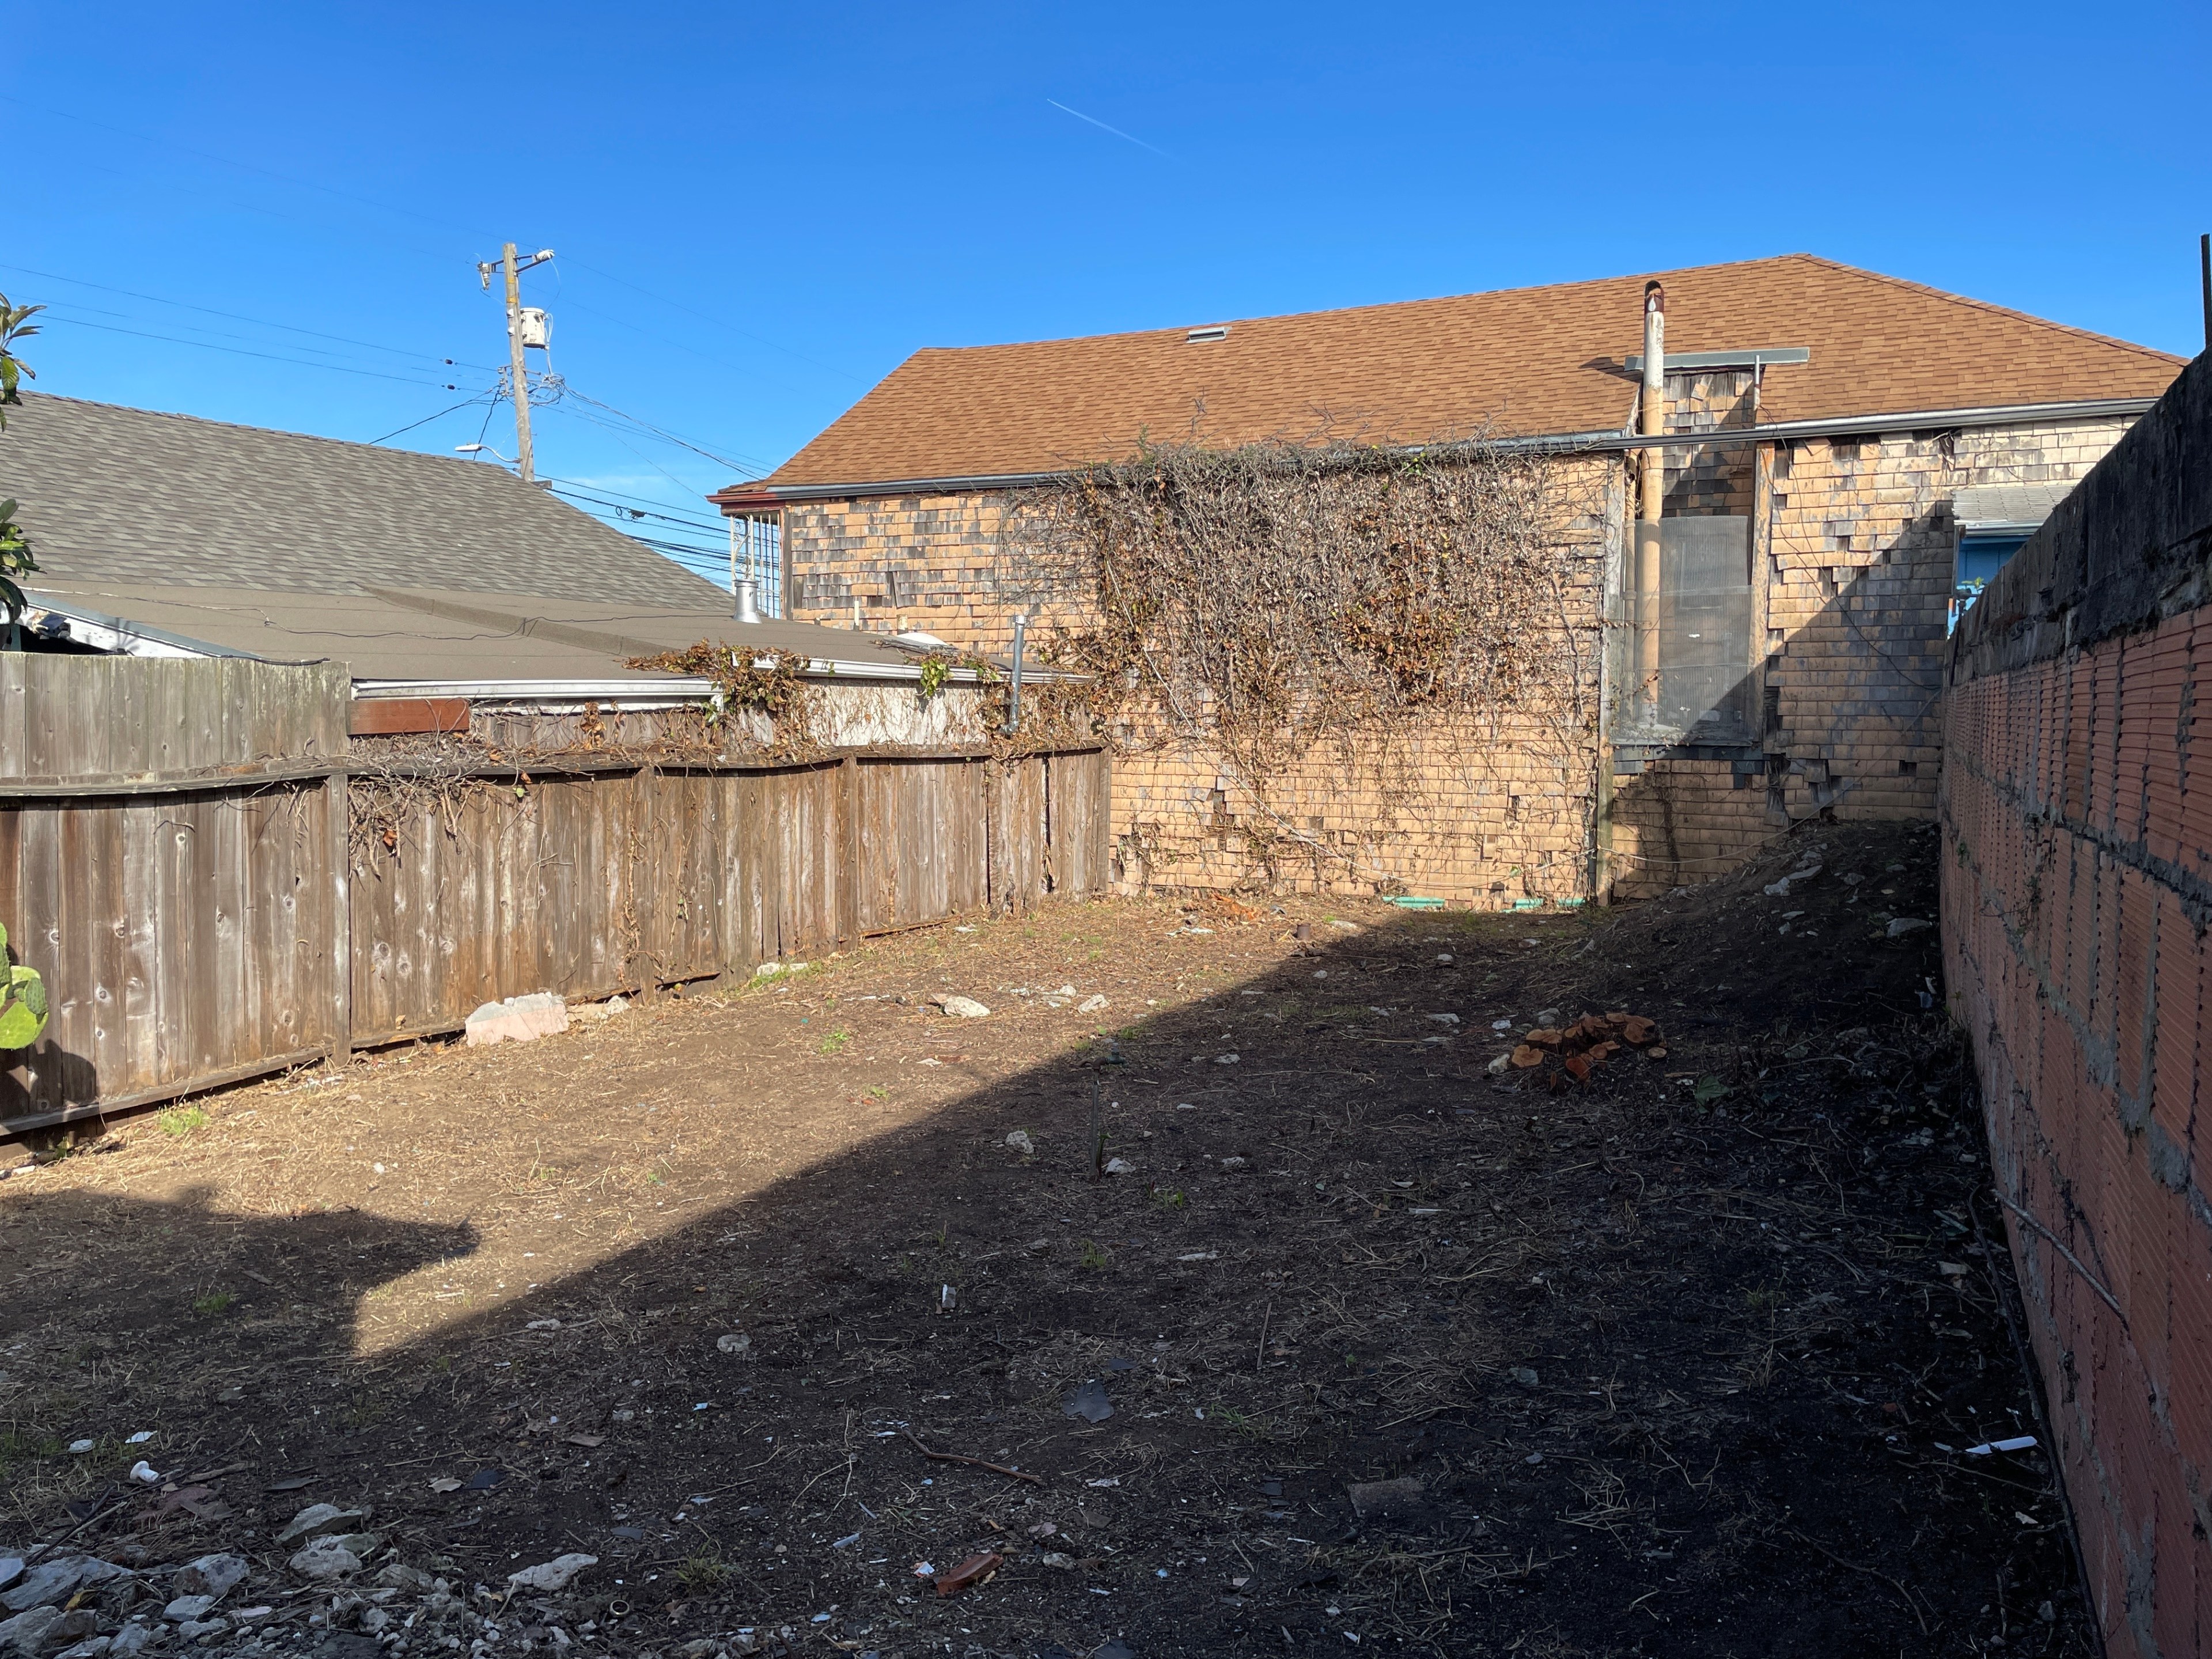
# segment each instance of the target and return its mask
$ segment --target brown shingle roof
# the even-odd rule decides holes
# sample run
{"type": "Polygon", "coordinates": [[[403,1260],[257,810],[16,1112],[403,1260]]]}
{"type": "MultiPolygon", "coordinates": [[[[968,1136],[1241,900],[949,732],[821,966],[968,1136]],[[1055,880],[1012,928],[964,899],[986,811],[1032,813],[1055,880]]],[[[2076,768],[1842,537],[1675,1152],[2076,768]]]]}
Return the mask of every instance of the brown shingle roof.
{"type": "MultiPolygon", "coordinates": [[[[1491,430],[1504,436],[1616,431],[1629,419],[1636,388],[1624,360],[1640,349],[1642,274],[1589,282],[1235,322],[1224,340],[1188,344],[1186,328],[1048,342],[918,351],[766,481],[770,486],[805,486],[1033,474],[1130,453],[1140,434],[1228,445],[1273,437],[1311,438],[1325,430],[1370,441],[1423,441],[1491,430]]],[[[1810,255],[1798,255],[1658,273],[1667,289],[1668,354],[1765,347],[1809,347],[1810,362],[1766,370],[1761,419],[1777,421],[2159,395],[2179,370],[2180,358],[1810,255]]]]}

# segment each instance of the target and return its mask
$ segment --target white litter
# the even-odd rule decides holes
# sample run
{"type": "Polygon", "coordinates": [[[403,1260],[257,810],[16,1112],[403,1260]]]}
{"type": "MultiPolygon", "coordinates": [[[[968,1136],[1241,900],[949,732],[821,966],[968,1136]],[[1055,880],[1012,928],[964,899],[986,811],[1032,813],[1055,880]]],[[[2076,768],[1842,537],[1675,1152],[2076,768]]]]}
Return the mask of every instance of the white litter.
{"type": "Polygon", "coordinates": [[[583,1571],[598,1564],[599,1558],[587,1554],[572,1553],[561,1555],[550,1561],[508,1575],[507,1583],[512,1588],[551,1593],[562,1589],[583,1571]]]}
{"type": "Polygon", "coordinates": [[[2034,1436],[2022,1436],[1967,1447],[1964,1455],[1971,1456],[1986,1455],[1994,1453],[2019,1451],[2034,1449],[2038,1443],[2034,1436]]]}

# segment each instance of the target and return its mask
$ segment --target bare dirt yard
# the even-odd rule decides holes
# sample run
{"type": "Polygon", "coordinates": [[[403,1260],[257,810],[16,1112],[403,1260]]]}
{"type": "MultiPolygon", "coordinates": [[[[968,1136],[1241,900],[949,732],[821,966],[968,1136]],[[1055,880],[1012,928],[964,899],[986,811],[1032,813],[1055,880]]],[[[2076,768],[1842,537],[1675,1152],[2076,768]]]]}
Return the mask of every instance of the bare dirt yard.
{"type": "Polygon", "coordinates": [[[1389,1651],[1523,1656],[2089,1655],[2065,1528],[2039,1453],[1974,1449],[2041,1431],[2008,1324],[2014,1291],[1972,1092],[1939,988],[1931,829],[1811,826],[1730,880],[1612,914],[1472,915],[1360,904],[1097,902],[877,940],[797,973],[636,1007],[528,1045],[398,1051],[139,1118],[1,1182],[0,1551],[0,1637],[34,1651],[385,1654],[1141,1656],[1389,1651]],[[562,1584],[509,1578],[566,1555],[597,1558],[562,1584]],[[1091,1175],[1093,1085],[1112,1175],[1091,1175]],[[928,999],[970,996],[988,1017],[951,1018],[928,999]]]}

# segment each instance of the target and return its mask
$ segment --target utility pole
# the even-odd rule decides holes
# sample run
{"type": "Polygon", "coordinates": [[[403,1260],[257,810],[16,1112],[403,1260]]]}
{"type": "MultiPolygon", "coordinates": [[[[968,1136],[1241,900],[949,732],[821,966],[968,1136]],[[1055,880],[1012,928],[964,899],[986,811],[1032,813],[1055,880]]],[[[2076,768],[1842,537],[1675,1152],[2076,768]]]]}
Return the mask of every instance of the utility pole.
{"type": "MultiPolygon", "coordinates": [[[[552,249],[542,250],[525,259],[519,260],[515,243],[504,243],[501,263],[504,274],[506,309],[510,345],[510,389],[515,412],[519,473],[524,483],[534,483],[533,453],[525,352],[524,313],[520,304],[520,274],[555,257],[552,249]]],[[[492,264],[483,261],[478,267],[484,288],[489,290],[492,264]]]]}

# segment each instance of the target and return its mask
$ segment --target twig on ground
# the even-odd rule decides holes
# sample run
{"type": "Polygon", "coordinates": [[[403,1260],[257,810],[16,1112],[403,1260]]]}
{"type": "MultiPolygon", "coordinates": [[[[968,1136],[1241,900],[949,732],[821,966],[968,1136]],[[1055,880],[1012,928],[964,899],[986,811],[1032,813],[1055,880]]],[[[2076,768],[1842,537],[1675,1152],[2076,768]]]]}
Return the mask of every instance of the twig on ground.
{"type": "Polygon", "coordinates": [[[1787,1528],[1790,1535],[1810,1546],[1832,1562],[1850,1571],[1878,1579],[1893,1586],[1913,1613],[1923,1634],[1928,1633],[1928,1626],[1916,1600],[1900,1580],[1879,1570],[1847,1560],[1807,1534],[1795,1528],[1787,1528]]]}
{"type": "Polygon", "coordinates": [[[904,1436],[927,1459],[980,1468],[1009,1478],[1042,1486],[1045,1483],[1039,1475],[971,1456],[932,1449],[911,1431],[903,1431],[904,1436]]]}

